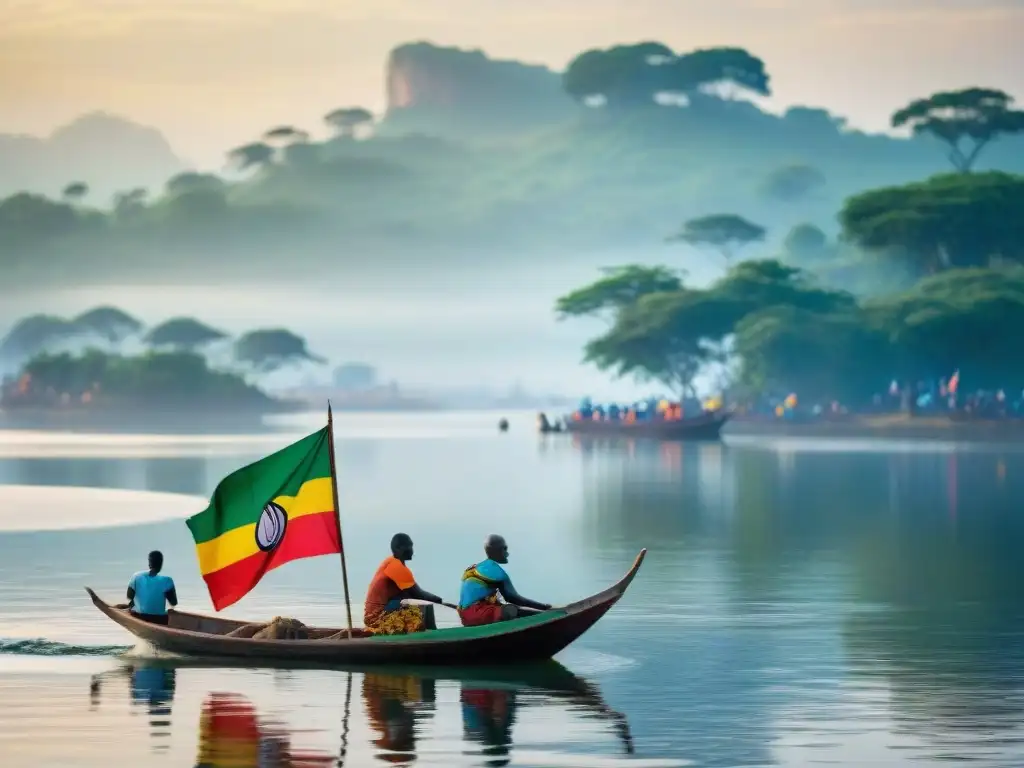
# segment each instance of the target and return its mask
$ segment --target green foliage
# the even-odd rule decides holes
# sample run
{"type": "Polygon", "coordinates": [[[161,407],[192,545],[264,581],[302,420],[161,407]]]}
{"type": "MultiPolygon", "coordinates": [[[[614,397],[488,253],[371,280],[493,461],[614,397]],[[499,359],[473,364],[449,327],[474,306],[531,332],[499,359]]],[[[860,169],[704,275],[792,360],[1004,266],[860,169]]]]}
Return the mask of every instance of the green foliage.
{"type": "Polygon", "coordinates": [[[76,328],[103,338],[112,343],[120,342],[135,334],[139,333],[143,328],[143,324],[138,320],[125,312],[115,307],[104,306],[95,308],[83,313],[72,320],[72,324],[76,328]]]}
{"type": "Polygon", "coordinates": [[[779,304],[745,315],[735,328],[734,352],[741,359],[740,383],[746,391],[757,394],[798,392],[801,398],[811,402],[864,400],[866,394],[877,390],[885,377],[891,354],[884,335],[867,324],[866,319],[858,309],[834,312],[817,312],[787,304],[779,304]]]}
{"type": "Polygon", "coordinates": [[[89,194],[89,186],[83,182],[73,182],[63,187],[62,196],[65,200],[72,201],[80,201],[89,194]]]}
{"type": "MultiPolygon", "coordinates": [[[[737,384],[742,391],[760,394],[797,392],[805,402],[866,402],[894,377],[910,382],[946,377],[959,368],[975,387],[1016,389],[1024,385],[1024,358],[1020,354],[1020,328],[1024,327],[1024,267],[954,269],[924,279],[907,291],[860,303],[849,293],[822,287],[803,270],[770,260],[742,262],[705,290],[680,286],[617,301],[609,328],[585,346],[585,360],[617,375],[657,380],[682,393],[692,390],[694,379],[711,363],[722,362],[721,351],[728,348],[738,364],[737,384]]],[[[598,282],[568,296],[599,295],[598,282]]]]}
{"type": "Polygon", "coordinates": [[[273,147],[263,142],[254,142],[232,149],[228,154],[229,161],[237,170],[244,171],[254,168],[264,167],[272,163],[275,157],[276,153],[273,147]]]}
{"type": "Polygon", "coordinates": [[[792,228],[786,236],[783,242],[783,249],[785,253],[795,264],[803,266],[810,266],[827,259],[833,254],[834,249],[830,247],[827,236],[822,230],[813,224],[803,223],[792,228]]]}
{"type": "Polygon", "coordinates": [[[589,285],[572,292],[558,299],[555,310],[560,318],[607,314],[632,305],[643,296],[654,293],[677,291],[682,288],[682,275],[679,271],[661,266],[628,265],[621,267],[603,269],[604,277],[589,285]]]}
{"type": "Polygon", "coordinates": [[[1024,177],[997,172],[941,175],[922,182],[873,190],[848,198],[838,216],[847,241],[909,265],[919,274],[928,274],[950,267],[984,266],[999,261],[1024,262],[1024,177]]]}
{"type": "Polygon", "coordinates": [[[916,135],[926,134],[936,138],[949,146],[949,161],[959,172],[969,172],[975,164],[981,151],[1000,136],[1024,133],[1024,111],[1012,109],[1013,98],[1001,90],[975,87],[957,91],[939,92],[926,98],[917,100],[893,114],[891,121],[894,128],[909,126],[916,135]]]}
{"type": "Polygon", "coordinates": [[[824,175],[815,167],[804,164],[797,164],[780,167],[771,172],[763,181],[760,189],[761,195],[769,199],[784,202],[795,202],[805,199],[812,193],[824,186],[826,182],[824,175]]]}
{"type": "Polygon", "coordinates": [[[363,107],[338,108],[324,116],[325,123],[340,136],[352,138],[359,128],[373,123],[374,119],[373,113],[363,107]]]}
{"type": "Polygon", "coordinates": [[[47,405],[66,393],[76,402],[82,402],[82,394],[89,393],[90,405],[97,406],[105,404],[114,406],[186,403],[220,404],[232,407],[267,404],[271,401],[266,395],[234,374],[211,370],[201,355],[186,352],[152,353],[135,357],[126,357],[92,350],[76,356],[67,353],[54,355],[45,354],[35,357],[24,366],[22,373],[31,377],[31,391],[23,398],[26,405],[47,405]]]}
{"type": "Polygon", "coordinates": [[[145,343],[155,348],[168,348],[179,351],[193,352],[215,341],[227,338],[225,333],[190,317],[179,317],[170,319],[156,326],[149,331],[144,338],[145,343]]]}
{"type": "Polygon", "coordinates": [[[37,314],[20,319],[6,335],[0,343],[0,359],[18,361],[36,354],[50,346],[60,343],[78,334],[79,330],[74,323],[62,318],[49,315],[37,314]]]}
{"type": "Polygon", "coordinates": [[[234,347],[234,356],[237,361],[259,373],[269,373],[295,363],[310,362],[321,364],[326,360],[309,352],[305,339],[285,329],[264,329],[247,332],[236,341],[234,347]]]}
{"type": "Polygon", "coordinates": [[[668,238],[668,242],[683,242],[693,246],[713,248],[722,254],[727,262],[731,262],[737,250],[754,242],[763,241],[767,231],[762,227],[734,214],[714,214],[689,220],[679,233],[668,238]]]}
{"type": "Polygon", "coordinates": [[[769,80],[762,60],[743,49],[726,47],[703,49],[679,55],[663,44],[655,42],[645,42],[636,44],[615,46],[607,49],[592,49],[579,54],[569,65],[563,77],[563,86],[568,94],[578,101],[586,102],[598,97],[610,108],[654,106],[656,97],[661,94],[691,95],[703,90],[726,87],[745,90],[762,95],[770,95],[769,80]]]}

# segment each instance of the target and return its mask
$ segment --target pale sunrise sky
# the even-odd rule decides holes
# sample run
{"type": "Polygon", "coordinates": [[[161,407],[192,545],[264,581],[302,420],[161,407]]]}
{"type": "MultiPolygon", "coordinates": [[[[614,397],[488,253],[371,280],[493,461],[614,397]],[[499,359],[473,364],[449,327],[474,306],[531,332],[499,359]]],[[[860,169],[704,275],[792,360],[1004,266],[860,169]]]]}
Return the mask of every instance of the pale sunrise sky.
{"type": "Polygon", "coordinates": [[[290,122],[318,133],[322,114],[335,107],[359,104],[378,110],[384,106],[383,70],[388,49],[402,42],[425,39],[439,44],[483,48],[489,55],[563,67],[580,49],[653,38],[680,50],[725,44],[744,46],[766,60],[779,106],[800,103],[825,106],[867,129],[883,129],[891,111],[911,98],[941,89],[978,85],[1001,87],[1024,100],[1024,0],[463,0],[0,0],[0,133],[45,133],[87,111],[106,110],[161,129],[179,154],[204,166],[219,163],[224,149],[255,138],[272,125],[290,122]]]}

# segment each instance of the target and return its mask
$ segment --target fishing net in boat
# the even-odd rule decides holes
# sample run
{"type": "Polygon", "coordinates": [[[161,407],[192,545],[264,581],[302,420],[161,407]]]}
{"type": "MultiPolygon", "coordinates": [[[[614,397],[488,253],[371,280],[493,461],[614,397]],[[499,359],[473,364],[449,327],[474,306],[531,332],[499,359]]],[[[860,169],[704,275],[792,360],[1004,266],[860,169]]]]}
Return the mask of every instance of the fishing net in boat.
{"type": "Polygon", "coordinates": [[[228,637],[236,637],[256,639],[289,640],[301,640],[310,638],[308,628],[301,622],[297,620],[278,616],[273,618],[269,623],[261,624],[251,624],[240,627],[227,634],[228,637]]]}

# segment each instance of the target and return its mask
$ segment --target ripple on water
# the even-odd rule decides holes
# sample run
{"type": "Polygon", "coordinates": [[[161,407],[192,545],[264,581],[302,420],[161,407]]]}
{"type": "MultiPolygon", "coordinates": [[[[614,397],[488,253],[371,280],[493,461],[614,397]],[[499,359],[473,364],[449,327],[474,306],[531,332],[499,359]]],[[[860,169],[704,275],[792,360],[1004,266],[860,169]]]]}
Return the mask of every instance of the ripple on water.
{"type": "Polygon", "coordinates": [[[4,502],[0,507],[0,533],[101,528],[141,524],[188,517],[204,509],[209,503],[208,499],[182,494],[66,486],[1,485],[4,502]]]}

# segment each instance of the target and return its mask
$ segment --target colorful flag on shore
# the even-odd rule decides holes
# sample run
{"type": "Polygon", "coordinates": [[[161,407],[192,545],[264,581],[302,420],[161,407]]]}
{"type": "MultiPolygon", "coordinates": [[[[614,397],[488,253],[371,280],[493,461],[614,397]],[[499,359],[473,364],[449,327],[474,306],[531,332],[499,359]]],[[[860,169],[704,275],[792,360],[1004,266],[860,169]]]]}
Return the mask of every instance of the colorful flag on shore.
{"type": "Polygon", "coordinates": [[[200,568],[216,611],[230,606],[254,588],[268,571],[297,559],[341,553],[341,544],[334,499],[328,428],[324,428],[269,456],[234,472],[220,482],[214,491],[209,508],[186,520],[195,541],[200,568]]]}

